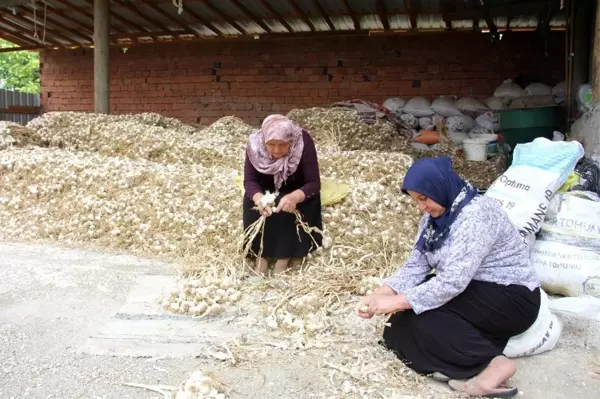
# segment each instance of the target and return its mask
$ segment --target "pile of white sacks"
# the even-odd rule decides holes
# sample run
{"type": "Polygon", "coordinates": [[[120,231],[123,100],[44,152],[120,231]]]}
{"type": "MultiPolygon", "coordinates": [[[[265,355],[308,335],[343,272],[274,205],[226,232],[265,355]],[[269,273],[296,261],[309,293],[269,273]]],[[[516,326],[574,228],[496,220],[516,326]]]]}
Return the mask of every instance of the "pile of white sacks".
{"type": "MultiPolygon", "coordinates": [[[[451,140],[457,145],[461,145],[464,140],[470,138],[476,138],[483,134],[493,134],[499,131],[498,112],[507,109],[518,109],[558,105],[564,103],[566,96],[565,82],[560,83],[553,87],[542,83],[532,83],[524,88],[508,79],[497,87],[492,96],[483,101],[470,97],[459,98],[449,95],[439,97],[432,102],[424,97],[414,97],[407,101],[401,98],[388,98],[383,105],[406,122],[414,129],[413,133],[415,140],[422,131],[439,130],[444,125],[451,140]]],[[[415,142],[415,148],[426,150],[428,146],[424,144],[415,142]]]]}

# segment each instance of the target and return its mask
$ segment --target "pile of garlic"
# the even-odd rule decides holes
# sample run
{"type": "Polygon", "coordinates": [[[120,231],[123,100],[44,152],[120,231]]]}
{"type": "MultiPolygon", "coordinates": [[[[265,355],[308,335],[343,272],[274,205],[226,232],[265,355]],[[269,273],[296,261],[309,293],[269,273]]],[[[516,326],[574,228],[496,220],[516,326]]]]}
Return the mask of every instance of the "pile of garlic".
{"type": "Polygon", "coordinates": [[[121,156],[164,163],[200,164],[208,166],[222,166],[232,168],[238,168],[238,158],[242,155],[250,127],[238,119],[229,117],[217,122],[218,126],[202,131],[156,114],[124,115],[107,115],[66,112],[52,112],[35,119],[28,124],[28,128],[33,132],[32,139],[35,144],[43,146],[56,147],[76,151],[92,151],[108,156],[121,156]],[[224,127],[235,127],[231,134],[218,134],[224,127]]]}
{"type": "Polygon", "coordinates": [[[372,276],[367,276],[362,279],[360,287],[358,291],[358,295],[371,295],[378,288],[383,284],[383,280],[378,277],[372,276]]]}
{"type": "Polygon", "coordinates": [[[323,315],[322,309],[323,305],[322,299],[313,293],[309,293],[294,298],[287,303],[277,308],[270,306],[265,310],[269,313],[265,320],[266,326],[271,330],[280,330],[302,334],[307,333],[313,334],[323,330],[330,325],[331,320],[327,316],[323,315]]]}
{"type": "Polygon", "coordinates": [[[14,123],[4,121],[0,121],[0,151],[11,147],[17,142],[11,133],[11,128],[14,123]]]}
{"type": "Polygon", "coordinates": [[[206,398],[222,399],[226,399],[226,394],[220,391],[222,386],[209,376],[204,374],[201,370],[192,372],[189,379],[181,384],[179,389],[175,395],[175,399],[208,399],[206,398]]]}
{"type": "Polygon", "coordinates": [[[397,130],[394,124],[388,121],[379,120],[373,125],[363,123],[355,111],[337,108],[311,108],[309,109],[296,109],[289,112],[287,116],[310,133],[317,143],[328,145],[335,145],[344,150],[382,150],[387,151],[391,150],[404,151],[409,147],[409,143],[397,130]]]}
{"type": "Polygon", "coordinates": [[[170,293],[159,301],[164,309],[175,313],[186,314],[203,317],[218,315],[225,311],[227,306],[239,302],[242,297],[241,292],[237,290],[233,279],[229,277],[225,277],[221,279],[208,277],[201,280],[190,280],[185,283],[181,289],[175,290],[170,293]]]}
{"type": "Polygon", "coordinates": [[[242,230],[241,219],[242,215],[241,198],[234,186],[232,171],[226,168],[195,165],[160,164],[143,160],[103,156],[96,153],[75,152],[57,149],[43,149],[34,147],[29,149],[19,148],[0,152],[0,238],[24,241],[38,239],[51,240],[67,244],[80,244],[84,246],[120,250],[147,255],[161,255],[173,257],[200,255],[206,252],[206,247],[220,249],[226,253],[235,253],[242,230]]]}

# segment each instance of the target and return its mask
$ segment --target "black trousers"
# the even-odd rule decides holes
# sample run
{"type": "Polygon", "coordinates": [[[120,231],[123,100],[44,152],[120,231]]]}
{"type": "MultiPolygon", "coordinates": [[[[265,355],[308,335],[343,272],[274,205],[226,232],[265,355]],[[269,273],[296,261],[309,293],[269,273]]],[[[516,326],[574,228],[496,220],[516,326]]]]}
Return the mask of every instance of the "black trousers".
{"type": "MultiPolygon", "coordinates": [[[[322,244],[322,234],[314,233],[309,236],[304,230],[297,228],[295,215],[285,212],[270,215],[265,222],[262,257],[282,259],[293,258],[302,258],[322,244]]],[[[303,215],[303,221],[312,227],[322,230],[322,221],[320,195],[318,195],[297,205],[297,210],[303,215]]],[[[245,229],[260,217],[260,213],[253,209],[254,203],[244,195],[243,210],[243,224],[245,229]]],[[[260,248],[261,233],[254,240],[251,248],[254,255],[258,255],[260,248]]],[[[286,192],[280,194],[276,202],[283,196],[286,192]]]]}
{"type": "Polygon", "coordinates": [[[538,315],[540,306],[540,293],[539,288],[533,291],[524,286],[517,285],[505,286],[488,282],[472,281],[463,293],[439,308],[417,315],[412,310],[393,314],[389,320],[390,326],[384,329],[383,342],[386,347],[394,352],[405,364],[421,374],[440,372],[453,379],[466,379],[475,376],[488,366],[493,358],[502,354],[509,339],[526,331],[535,321],[538,315]]]}

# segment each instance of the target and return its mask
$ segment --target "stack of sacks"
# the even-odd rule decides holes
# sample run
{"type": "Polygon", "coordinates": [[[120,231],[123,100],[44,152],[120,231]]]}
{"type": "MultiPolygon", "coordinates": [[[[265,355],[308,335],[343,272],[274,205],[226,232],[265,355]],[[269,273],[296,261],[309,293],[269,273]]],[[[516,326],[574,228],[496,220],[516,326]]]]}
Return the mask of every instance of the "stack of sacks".
{"type": "MultiPolygon", "coordinates": [[[[436,129],[436,124],[444,119],[438,115],[432,110],[430,101],[423,97],[414,97],[404,104],[401,110],[400,118],[413,129],[413,146],[418,149],[423,150],[428,150],[439,143],[439,135],[436,129]]],[[[389,99],[385,102],[391,104],[393,99],[389,99]]]]}
{"type": "Polygon", "coordinates": [[[486,100],[486,104],[494,111],[498,111],[504,109],[523,109],[539,107],[552,106],[563,103],[565,96],[565,86],[564,82],[552,87],[540,82],[535,82],[528,84],[525,88],[509,79],[497,87],[492,98],[486,100]]]}

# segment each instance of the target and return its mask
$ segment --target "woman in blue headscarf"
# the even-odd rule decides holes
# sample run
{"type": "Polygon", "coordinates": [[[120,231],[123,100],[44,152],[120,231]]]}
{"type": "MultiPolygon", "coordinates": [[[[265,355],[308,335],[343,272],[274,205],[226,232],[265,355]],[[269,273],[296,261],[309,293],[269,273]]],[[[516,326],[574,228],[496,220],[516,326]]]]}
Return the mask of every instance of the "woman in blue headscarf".
{"type": "Polygon", "coordinates": [[[473,396],[496,397],[513,397],[519,390],[507,386],[508,379],[516,373],[515,363],[502,355],[509,339],[526,331],[536,320],[540,306],[539,282],[529,259],[529,253],[518,232],[502,209],[492,200],[478,194],[477,190],[457,175],[448,157],[420,159],[413,164],[406,174],[402,188],[404,194],[410,195],[424,215],[421,220],[415,246],[406,263],[372,295],[363,298],[356,312],[361,318],[370,318],[375,315],[392,314],[383,335],[383,344],[392,351],[404,362],[419,373],[431,375],[437,380],[447,382],[452,388],[473,396]]]}

